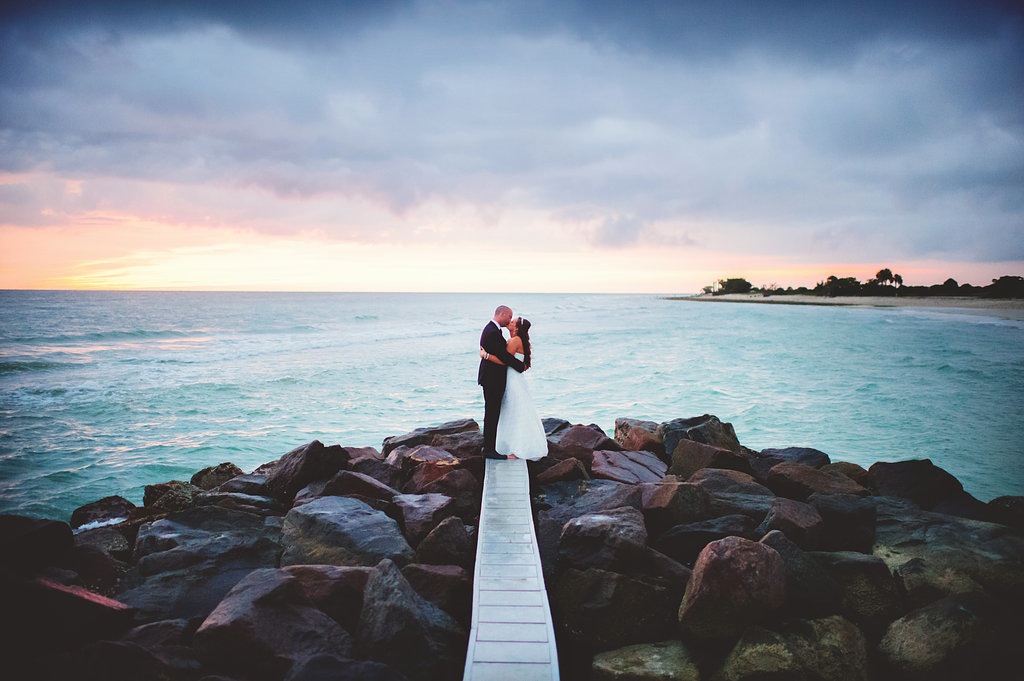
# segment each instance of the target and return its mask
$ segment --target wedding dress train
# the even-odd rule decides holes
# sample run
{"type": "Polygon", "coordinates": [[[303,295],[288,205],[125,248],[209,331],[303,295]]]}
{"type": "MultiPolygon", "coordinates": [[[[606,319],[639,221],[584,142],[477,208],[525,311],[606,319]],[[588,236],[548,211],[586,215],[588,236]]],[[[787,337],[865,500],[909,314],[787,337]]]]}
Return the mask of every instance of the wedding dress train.
{"type": "MultiPolygon", "coordinates": [[[[534,460],[547,456],[547,440],[543,426],[527,386],[524,374],[520,373],[509,367],[507,371],[507,380],[496,433],[496,452],[503,454],[513,453],[520,458],[534,460]]],[[[522,361],[524,355],[517,352],[516,357],[522,361]]]]}

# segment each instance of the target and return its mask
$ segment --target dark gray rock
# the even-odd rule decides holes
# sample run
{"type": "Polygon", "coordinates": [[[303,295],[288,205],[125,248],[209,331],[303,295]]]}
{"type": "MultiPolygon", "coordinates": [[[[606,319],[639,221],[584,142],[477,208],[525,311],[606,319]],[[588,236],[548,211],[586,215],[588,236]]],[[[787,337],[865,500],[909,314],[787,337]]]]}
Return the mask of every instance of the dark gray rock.
{"type": "Polygon", "coordinates": [[[595,568],[624,573],[637,569],[646,549],[647,535],[643,514],[633,507],[621,507],[607,511],[585,514],[572,519],[564,525],[559,544],[559,570],[570,567],[580,570],[595,568]]]}
{"type": "Polygon", "coordinates": [[[686,439],[730,450],[738,453],[742,451],[739,441],[731,424],[722,422],[715,416],[707,414],[696,417],[675,419],[661,424],[659,431],[662,437],[666,453],[674,452],[680,440],[686,439]]]}
{"type": "Polygon", "coordinates": [[[824,521],[819,512],[814,506],[801,502],[779,497],[775,501],[761,524],[756,530],[757,534],[762,536],[773,530],[778,530],[783,532],[800,547],[810,550],[819,548],[824,529],[824,521]]]}
{"type": "Polygon", "coordinates": [[[266,481],[266,490],[270,495],[283,501],[291,502],[299,491],[315,480],[329,479],[348,464],[349,456],[345,449],[337,445],[326,447],[318,439],[289,452],[280,458],[266,481]]]}
{"type": "Polygon", "coordinates": [[[355,660],[334,655],[320,654],[298,660],[284,677],[284,681],[409,681],[407,677],[392,667],[379,662],[363,660],[355,660]]]}
{"type": "Polygon", "coordinates": [[[415,552],[414,562],[423,564],[444,565],[457,565],[469,570],[473,570],[475,555],[475,545],[463,521],[457,517],[448,517],[441,521],[418,545],[415,552]]]}
{"type": "Polygon", "coordinates": [[[386,557],[404,565],[411,560],[413,552],[396,522],[381,511],[375,510],[362,501],[345,497],[323,497],[307,504],[293,508],[285,517],[282,529],[281,543],[284,550],[281,559],[281,565],[314,564],[369,566],[375,565],[386,557]]]}
{"type": "Polygon", "coordinates": [[[806,501],[817,510],[825,525],[818,537],[819,549],[829,551],[854,551],[870,553],[875,540],[876,516],[876,504],[873,498],[842,494],[812,494],[806,501]]]}
{"type": "Polygon", "coordinates": [[[234,464],[229,462],[225,462],[217,465],[208,467],[201,470],[194,474],[190,480],[190,484],[194,485],[208,491],[216,488],[228,481],[244,474],[244,472],[234,464]]]}
{"type": "Polygon", "coordinates": [[[771,547],[738,537],[728,537],[707,545],[698,558],[678,613],[678,621],[683,632],[699,639],[722,639],[738,636],[749,627],[760,622],[784,605],[787,596],[785,567],[781,556],[771,547]]]}
{"type": "Polygon", "coordinates": [[[122,583],[118,598],[138,610],[141,620],[206,617],[231,588],[248,573],[256,569],[275,566],[280,552],[280,518],[268,517],[217,507],[195,507],[140,526],[134,558],[136,565],[122,583]]]}
{"type": "Polygon", "coordinates": [[[464,666],[467,642],[467,632],[455,619],[417,593],[391,560],[383,560],[374,569],[367,582],[357,638],[360,657],[390,664],[414,681],[427,681],[459,678],[464,666]]]}
{"type": "Polygon", "coordinates": [[[740,514],[734,514],[696,522],[678,525],[667,530],[652,544],[655,549],[684,565],[693,565],[701,551],[711,542],[734,536],[752,540],[761,537],[756,532],[756,522],[748,516],[740,514]]]}
{"type": "Polygon", "coordinates": [[[780,531],[774,530],[765,535],[760,542],[774,549],[782,557],[786,573],[787,599],[784,610],[789,614],[801,617],[818,617],[840,612],[842,603],[842,590],[838,582],[832,578],[817,560],[803,550],[780,531]]]}
{"type": "Polygon", "coordinates": [[[300,659],[319,654],[351,655],[353,638],[336,622],[308,602],[297,585],[294,577],[280,569],[263,569],[252,572],[236,585],[196,631],[192,645],[210,665],[259,679],[279,679],[300,659]]]}
{"type": "Polygon", "coordinates": [[[868,468],[870,489],[876,496],[891,496],[907,499],[923,509],[929,510],[948,496],[962,492],[962,484],[952,475],[932,463],[930,459],[921,459],[896,462],[878,462],[868,468]]]}
{"type": "Polygon", "coordinates": [[[412,448],[421,445],[430,445],[436,436],[448,436],[460,433],[471,432],[480,432],[480,425],[474,419],[461,419],[429,427],[418,428],[408,433],[390,437],[384,439],[381,452],[386,458],[393,450],[401,446],[412,448]]]}
{"type": "Polygon", "coordinates": [[[892,574],[884,562],[879,558],[855,552],[844,551],[840,552],[811,552],[811,556],[818,561],[828,575],[838,583],[842,591],[841,613],[860,627],[872,642],[876,642],[890,622],[906,613],[906,605],[892,574]]]}
{"type": "Polygon", "coordinates": [[[108,496],[75,509],[71,516],[70,524],[72,528],[76,529],[88,524],[107,524],[128,519],[132,510],[136,508],[135,504],[120,496],[108,496]]]}
{"type": "Polygon", "coordinates": [[[787,461],[804,464],[812,468],[819,469],[831,463],[830,457],[825,453],[813,448],[801,447],[788,447],[784,448],[769,448],[754,453],[750,460],[754,475],[761,479],[766,479],[768,472],[774,465],[787,461]]]}
{"type": "Polygon", "coordinates": [[[356,632],[362,608],[365,585],[373,568],[367,567],[316,565],[294,565],[281,568],[284,572],[295,579],[296,587],[301,593],[305,600],[340,624],[349,633],[356,632]]]}

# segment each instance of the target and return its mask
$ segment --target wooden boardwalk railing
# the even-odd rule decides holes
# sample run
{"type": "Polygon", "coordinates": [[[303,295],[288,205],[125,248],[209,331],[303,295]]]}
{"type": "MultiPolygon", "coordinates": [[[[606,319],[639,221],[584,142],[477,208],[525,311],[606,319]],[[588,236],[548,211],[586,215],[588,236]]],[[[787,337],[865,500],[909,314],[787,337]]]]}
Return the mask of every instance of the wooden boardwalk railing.
{"type": "Polygon", "coordinates": [[[539,550],[532,518],[527,467],[524,460],[487,460],[478,536],[471,629],[464,676],[464,681],[559,681],[559,672],[553,625],[542,573],[539,550]]]}

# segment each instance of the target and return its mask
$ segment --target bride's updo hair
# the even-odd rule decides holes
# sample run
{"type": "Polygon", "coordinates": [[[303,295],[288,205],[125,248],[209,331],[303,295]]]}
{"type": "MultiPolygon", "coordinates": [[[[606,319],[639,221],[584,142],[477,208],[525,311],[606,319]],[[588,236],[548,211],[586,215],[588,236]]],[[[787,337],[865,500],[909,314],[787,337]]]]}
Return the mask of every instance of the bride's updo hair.
{"type": "Polygon", "coordinates": [[[529,320],[519,317],[517,321],[517,336],[522,340],[524,351],[524,364],[527,369],[531,366],[531,346],[529,334],[529,330],[532,326],[529,320]]]}

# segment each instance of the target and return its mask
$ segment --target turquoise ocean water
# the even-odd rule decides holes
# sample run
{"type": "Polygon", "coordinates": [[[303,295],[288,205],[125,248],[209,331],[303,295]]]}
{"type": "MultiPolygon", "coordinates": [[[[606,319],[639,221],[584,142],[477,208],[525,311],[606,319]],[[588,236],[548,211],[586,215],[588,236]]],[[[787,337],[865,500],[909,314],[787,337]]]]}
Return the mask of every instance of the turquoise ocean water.
{"type": "Polygon", "coordinates": [[[247,471],[313,439],[348,446],[380,446],[384,437],[468,416],[482,422],[482,398],[475,382],[479,331],[498,303],[507,303],[533,322],[534,368],[526,375],[541,414],[613,430],[616,416],[661,421],[710,413],[733,424],[742,443],[752,449],[804,445],[865,466],[875,462],[927,457],[959,478],[970,493],[985,501],[1006,494],[1024,495],[1024,323],[984,317],[918,310],[694,303],[650,295],[9,292],[0,292],[0,512],[64,519],[78,506],[115,493],[141,504],[143,485],[188,477],[203,467],[230,460],[247,471]]]}

